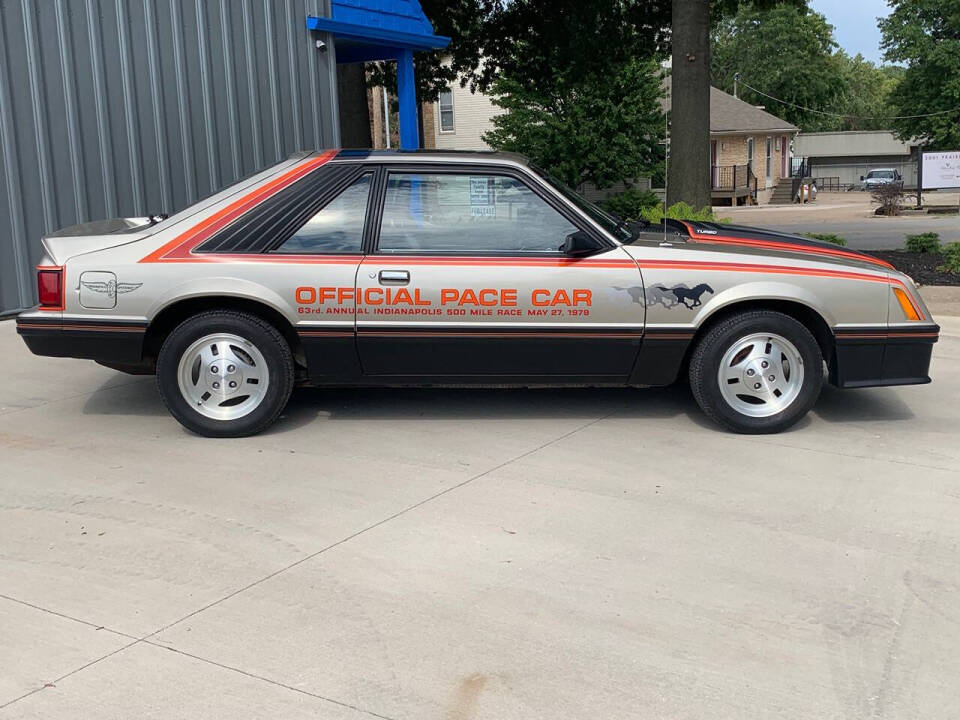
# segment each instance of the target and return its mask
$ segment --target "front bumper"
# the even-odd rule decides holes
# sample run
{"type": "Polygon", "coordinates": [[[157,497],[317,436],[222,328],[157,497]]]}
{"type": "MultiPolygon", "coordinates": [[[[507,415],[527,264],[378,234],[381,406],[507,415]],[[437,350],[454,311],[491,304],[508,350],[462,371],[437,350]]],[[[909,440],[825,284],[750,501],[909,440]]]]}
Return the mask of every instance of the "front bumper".
{"type": "Polygon", "coordinates": [[[869,328],[845,328],[835,332],[836,355],[831,366],[830,382],[842,388],[924,384],[930,382],[929,369],[933,346],[938,341],[940,328],[934,324],[889,327],[885,329],[869,328]]]}
{"type": "Polygon", "coordinates": [[[17,331],[33,354],[44,356],[89,359],[109,365],[137,364],[141,361],[146,327],[146,323],[114,320],[63,319],[59,317],[45,317],[41,312],[23,313],[17,319],[17,331]]]}

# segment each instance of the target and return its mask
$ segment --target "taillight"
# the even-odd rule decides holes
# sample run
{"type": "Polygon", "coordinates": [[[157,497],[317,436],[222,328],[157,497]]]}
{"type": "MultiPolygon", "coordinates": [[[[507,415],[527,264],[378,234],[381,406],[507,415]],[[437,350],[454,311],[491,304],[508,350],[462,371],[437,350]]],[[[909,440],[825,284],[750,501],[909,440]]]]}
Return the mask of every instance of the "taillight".
{"type": "Polygon", "coordinates": [[[38,269],[38,291],[40,307],[50,309],[63,309],[64,305],[63,300],[63,271],[61,267],[54,269],[38,269]]]}

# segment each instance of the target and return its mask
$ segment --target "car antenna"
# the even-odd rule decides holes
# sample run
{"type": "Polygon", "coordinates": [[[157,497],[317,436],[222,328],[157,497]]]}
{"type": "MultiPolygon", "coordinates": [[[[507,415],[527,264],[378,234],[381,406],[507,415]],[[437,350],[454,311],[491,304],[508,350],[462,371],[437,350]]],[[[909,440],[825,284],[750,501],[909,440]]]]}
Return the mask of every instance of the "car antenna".
{"type": "Polygon", "coordinates": [[[669,180],[669,151],[670,147],[669,140],[669,111],[665,113],[665,133],[664,137],[665,157],[664,180],[663,215],[662,221],[663,229],[663,243],[667,244],[667,200],[669,180]]]}

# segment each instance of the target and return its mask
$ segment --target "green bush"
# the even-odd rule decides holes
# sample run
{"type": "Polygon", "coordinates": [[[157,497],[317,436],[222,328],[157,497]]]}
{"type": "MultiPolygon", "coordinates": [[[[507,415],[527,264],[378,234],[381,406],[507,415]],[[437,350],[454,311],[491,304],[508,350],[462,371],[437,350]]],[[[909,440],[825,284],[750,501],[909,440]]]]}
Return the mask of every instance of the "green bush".
{"type": "Polygon", "coordinates": [[[841,247],[847,245],[847,241],[843,237],[830,233],[805,233],[806,237],[817,240],[830,243],[841,247]]]}
{"type": "Polygon", "coordinates": [[[940,251],[940,238],[938,233],[934,232],[924,232],[926,233],[915,234],[906,236],[906,248],[909,252],[920,253],[934,253],[940,251]]]}
{"type": "Polygon", "coordinates": [[[960,242],[954,242],[944,246],[941,251],[944,257],[945,263],[939,269],[949,272],[960,274],[960,242]]]}
{"type": "Polygon", "coordinates": [[[598,204],[625,220],[630,221],[640,220],[645,210],[661,205],[659,197],[654,193],[648,190],[640,190],[636,188],[630,188],[625,191],[607,198],[598,204]]]}
{"type": "MultiPolygon", "coordinates": [[[[667,219],[713,222],[730,222],[727,218],[718,219],[709,206],[697,210],[685,202],[678,202],[668,208],[666,214],[667,219]]],[[[644,209],[641,214],[641,218],[653,224],[659,224],[664,218],[664,211],[661,203],[656,206],[644,209]]]]}

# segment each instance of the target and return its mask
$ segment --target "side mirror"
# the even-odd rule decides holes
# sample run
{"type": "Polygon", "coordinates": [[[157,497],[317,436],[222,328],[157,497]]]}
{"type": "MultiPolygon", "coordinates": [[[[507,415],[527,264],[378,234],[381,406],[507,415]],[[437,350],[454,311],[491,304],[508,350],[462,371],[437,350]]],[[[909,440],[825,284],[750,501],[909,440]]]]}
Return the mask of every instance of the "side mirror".
{"type": "Polygon", "coordinates": [[[579,230],[569,234],[565,239],[565,241],[560,249],[565,255],[573,257],[582,257],[593,253],[598,249],[595,241],[585,232],[579,230]]]}
{"type": "Polygon", "coordinates": [[[860,177],[860,181],[863,181],[865,178],[865,176],[861,175],[860,177]]]}

